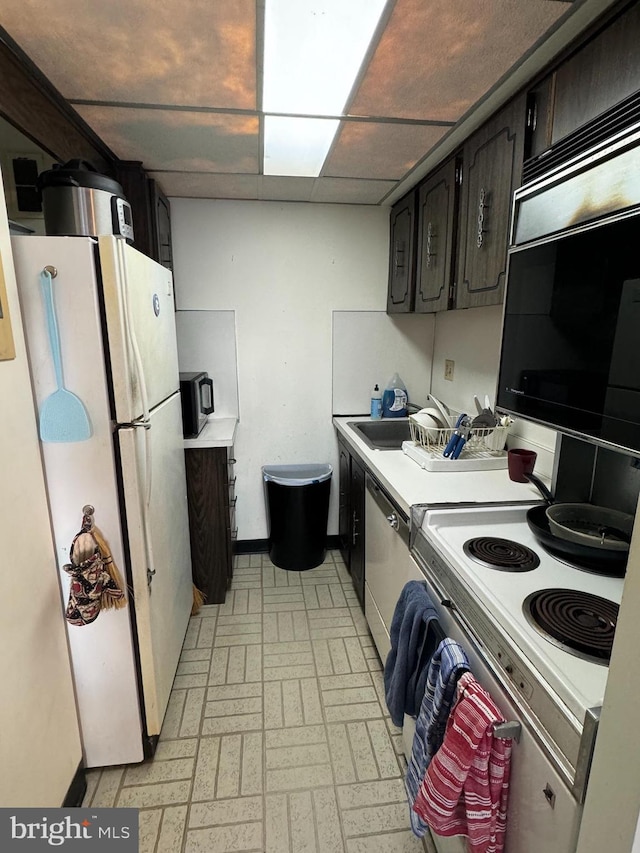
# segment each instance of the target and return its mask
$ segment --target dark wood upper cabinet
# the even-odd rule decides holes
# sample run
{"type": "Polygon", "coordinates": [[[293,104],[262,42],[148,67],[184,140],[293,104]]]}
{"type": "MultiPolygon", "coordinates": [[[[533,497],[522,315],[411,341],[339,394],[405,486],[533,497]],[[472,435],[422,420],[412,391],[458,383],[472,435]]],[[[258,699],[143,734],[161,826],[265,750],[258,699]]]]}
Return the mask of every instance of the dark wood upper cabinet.
{"type": "Polygon", "coordinates": [[[638,58],[638,43],[640,36],[640,4],[635,3],[558,67],[555,72],[555,91],[551,142],[555,143],[627,97],[640,90],[640,62],[638,58]]]}
{"type": "Polygon", "coordinates": [[[456,307],[463,308],[500,304],[503,299],[506,270],[508,235],[513,191],[520,185],[524,149],[526,97],[522,95],[511,102],[468,139],[463,148],[464,165],[461,192],[456,307]]]}
{"type": "Polygon", "coordinates": [[[169,269],[173,269],[170,211],[169,202],[153,179],[149,179],[140,161],[118,161],[116,168],[116,178],[121,185],[125,195],[132,207],[134,234],[134,247],[169,269]]]}
{"type": "Polygon", "coordinates": [[[415,287],[415,250],[416,228],[415,194],[413,191],[392,207],[390,221],[390,254],[387,313],[408,313],[413,310],[415,287]]]}
{"type": "Polygon", "coordinates": [[[452,281],[455,231],[457,211],[456,172],[456,159],[452,159],[434,173],[420,186],[418,194],[418,226],[415,312],[424,313],[446,310],[449,306],[450,292],[452,281]]]}
{"type": "Polygon", "coordinates": [[[158,255],[154,258],[162,265],[173,271],[173,259],[171,237],[171,227],[170,204],[168,199],[162,192],[155,181],[149,179],[149,194],[151,218],[151,228],[153,249],[158,255]]]}
{"type": "Polygon", "coordinates": [[[550,147],[552,139],[555,81],[555,75],[551,74],[542,81],[528,93],[527,100],[526,129],[524,160],[535,157],[550,147]]]}

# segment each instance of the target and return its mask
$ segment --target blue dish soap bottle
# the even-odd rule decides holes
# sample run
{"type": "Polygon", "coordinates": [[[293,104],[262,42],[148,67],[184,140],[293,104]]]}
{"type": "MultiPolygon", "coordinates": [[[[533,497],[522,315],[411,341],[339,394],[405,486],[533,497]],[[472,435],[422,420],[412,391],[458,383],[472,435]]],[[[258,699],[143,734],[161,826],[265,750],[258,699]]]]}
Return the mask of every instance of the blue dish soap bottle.
{"type": "Polygon", "coordinates": [[[382,415],[386,418],[398,418],[407,416],[407,412],[408,396],[406,387],[397,373],[394,373],[383,394],[382,401],[382,415]]]}
{"type": "Polygon", "coordinates": [[[376,383],[371,395],[371,404],[370,413],[371,419],[382,419],[382,393],[377,383],[376,383]]]}

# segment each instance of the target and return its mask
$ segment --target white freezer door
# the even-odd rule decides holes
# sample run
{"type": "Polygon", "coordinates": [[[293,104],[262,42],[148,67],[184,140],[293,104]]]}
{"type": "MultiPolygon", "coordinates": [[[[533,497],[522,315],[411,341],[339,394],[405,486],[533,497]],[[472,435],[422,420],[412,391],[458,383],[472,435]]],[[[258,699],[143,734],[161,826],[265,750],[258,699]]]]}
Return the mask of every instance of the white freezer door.
{"type": "Polygon", "coordinates": [[[172,275],[169,270],[127,245],[122,239],[107,236],[98,238],[107,323],[112,378],[115,400],[117,423],[130,423],[143,415],[145,390],[149,410],[179,389],[179,375],[172,275]],[[144,381],[139,378],[142,369],[144,381]]]}
{"type": "Polygon", "coordinates": [[[167,705],[190,615],[192,603],[192,585],[187,502],[180,396],[176,393],[151,412],[149,430],[134,427],[118,429],[130,553],[147,730],[149,735],[159,734],[167,705]],[[151,441],[151,497],[145,530],[145,440],[151,441]],[[147,582],[147,531],[150,538],[153,574],[151,586],[147,582]]]}

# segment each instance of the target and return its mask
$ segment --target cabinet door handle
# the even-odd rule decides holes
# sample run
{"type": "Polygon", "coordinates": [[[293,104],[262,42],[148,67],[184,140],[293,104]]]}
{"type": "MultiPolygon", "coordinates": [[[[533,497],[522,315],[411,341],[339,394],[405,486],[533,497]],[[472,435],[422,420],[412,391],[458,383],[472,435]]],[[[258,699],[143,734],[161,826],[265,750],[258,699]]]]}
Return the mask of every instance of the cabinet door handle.
{"type": "Polygon", "coordinates": [[[477,224],[478,228],[477,233],[477,248],[480,249],[484,246],[484,235],[488,230],[484,227],[485,211],[490,206],[486,203],[487,201],[488,195],[484,187],[480,188],[477,224]]]}
{"type": "Polygon", "coordinates": [[[426,249],[426,266],[429,270],[432,265],[432,258],[435,258],[435,252],[432,252],[432,241],[434,236],[432,223],[429,221],[427,226],[426,249]]]}
{"type": "Polygon", "coordinates": [[[359,521],[355,509],[352,514],[352,546],[356,546],[356,540],[359,534],[357,528],[359,521]]]}
{"type": "Polygon", "coordinates": [[[399,271],[404,270],[405,262],[405,241],[399,241],[395,243],[394,256],[394,274],[397,275],[399,271]]]}
{"type": "Polygon", "coordinates": [[[237,460],[233,457],[232,457],[228,459],[228,464],[231,465],[235,464],[237,460]]]}
{"type": "Polygon", "coordinates": [[[230,508],[235,508],[236,506],[237,500],[237,496],[235,496],[230,502],[230,508]]]}

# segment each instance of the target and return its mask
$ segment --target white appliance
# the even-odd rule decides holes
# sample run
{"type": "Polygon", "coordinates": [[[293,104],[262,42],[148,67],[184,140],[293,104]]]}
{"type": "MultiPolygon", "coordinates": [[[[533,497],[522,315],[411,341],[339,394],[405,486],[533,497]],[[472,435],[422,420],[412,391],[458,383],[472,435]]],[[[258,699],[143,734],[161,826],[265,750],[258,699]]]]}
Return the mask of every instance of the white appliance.
{"type": "MultiPolygon", "coordinates": [[[[519,727],[519,739],[513,748],[506,845],[506,853],[572,853],[575,849],[597,727],[608,674],[607,649],[614,638],[615,618],[610,624],[608,613],[615,613],[622,596],[623,579],[571,565],[545,550],[531,532],[525,517],[530,504],[469,504],[412,507],[412,554],[417,562],[444,631],[465,647],[475,676],[489,690],[507,720],[519,727]],[[543,609],[557,635],[552,639],[530,618],[527,602],[547,589],[555,591],[543,609]],[[590,596],[605,600],[604,615],[596,615],[597,608],[590,596]],[[519,570],[491,567],[495,553],[506,565],[519,570]],[[594,655],[585,657],[583,647],[593,640],[594,655]],[[565,617],[569,624],[564,640],[565,617]]],[[[466,850],[460,839],[435,839],[438,852],[466,850]]]]}
{"type": "MultiPolygon", "coordinates": [[[[13,237],[12,244],[37,409],[56,386],[40,282],[43,268],[55,268],[53,291],[59,331],[65,386],[84,402],[91,425],[91,438],[79,442],[41,442],[59,567],[69,562],[69,548],[81,524],[83,506],[89,504],[95,508],[95,521],[111,547],[114,559],[127,581],[128,601],[126,609],[102,611],[94,623],[84,626],[67,625],[82,735],[86,768],[136,762],[153,753],[165,713],[191,609],[192,590],[185,474],[172,273],[113,236],[98,237],[13,237]]],[[[64,594],[68,593],[68,575],[61,571],[64,594]]]]}

